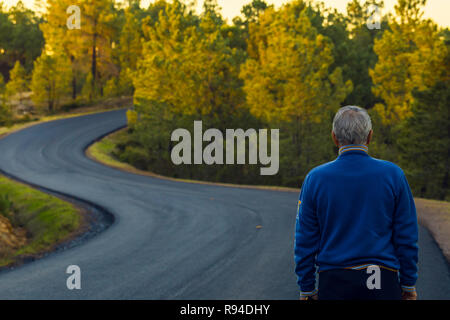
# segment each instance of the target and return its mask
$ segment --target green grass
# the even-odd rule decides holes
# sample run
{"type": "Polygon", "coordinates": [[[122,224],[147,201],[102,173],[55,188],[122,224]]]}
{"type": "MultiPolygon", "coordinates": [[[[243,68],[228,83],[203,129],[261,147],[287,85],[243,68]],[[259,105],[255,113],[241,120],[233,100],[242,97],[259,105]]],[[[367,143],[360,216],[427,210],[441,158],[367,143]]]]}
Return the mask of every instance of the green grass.
{"type": "Polygon", "coordinates": [[[126,128],[108,135],[99,141],[90,146],[87,151],[88,156],[99,162],[113,167],[130,171],[136,170],[132,165],[122,162],[113,155],[113,153],[116,147],[117,143],[126,137],[126,128]]]}
{"type": "Polygon", "coordinates": [[[0,176],[0,191],[2,206],[0,206],[0,213],[8,219],[14,228],[24,228],[27,232],[27,243],[23,246],[12,252],[0,256],[0,267],[8,265],[15,262],[19,262],[22,258],[30,256],[37,256],[52,249],[57,244],[72,237],[82,226],[84,221],[83,217],[75,206],[58,198],[34,189],[25,185],[0,176]]]}

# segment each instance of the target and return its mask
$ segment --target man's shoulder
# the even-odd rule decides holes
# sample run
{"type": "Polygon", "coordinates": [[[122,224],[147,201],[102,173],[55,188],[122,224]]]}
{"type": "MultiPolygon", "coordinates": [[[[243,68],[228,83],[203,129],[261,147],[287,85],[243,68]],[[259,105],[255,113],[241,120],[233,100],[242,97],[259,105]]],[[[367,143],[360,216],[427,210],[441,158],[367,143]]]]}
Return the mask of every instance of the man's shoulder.
{"type": "Polygon", "coordinates": [[[390,174],[402,175],[404,174],[402,169],[396,164],[392,162],[385,160],[370,157],[370,159],[375,167],[378,167],[385,172],[392,173],[390,174]]]}
{"type": "MultiPolygon", "coordinates": [[[[368,160],[373,171],[377,171],[381,174],[385,174],[397,176],[400,176],[404,175],[403,170],[396,164],[392,162],[371,157],[368,157],[367,161],[368,160]]],[[[332,161],[322,164],[310,170],[307,175],[306,178],[312,179],[317,178],[328,175],[334,173],[337,166],[339,166],[337,159],[332,161]]]]}
{"type": "Polygon", "coordinates": [[[336,161],[337,160],[333,160],[333,161],[328,162],[317,166],[310,170],[307,175],[306,178],[317,177],[328,172],[333,170],[333,166],[335,165],[336,161]]]}

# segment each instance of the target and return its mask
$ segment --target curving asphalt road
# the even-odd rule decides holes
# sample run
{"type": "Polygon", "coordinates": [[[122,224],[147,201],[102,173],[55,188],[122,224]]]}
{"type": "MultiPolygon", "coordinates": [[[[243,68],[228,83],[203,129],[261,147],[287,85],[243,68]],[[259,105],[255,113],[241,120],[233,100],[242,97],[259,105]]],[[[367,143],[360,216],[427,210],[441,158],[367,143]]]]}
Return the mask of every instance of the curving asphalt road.
{"type": "MultiPolygon", "coordinates": [[[[112,213],[116,220],[107,230],[71,249],[59,252],[11,271],[0,272],[0,299],[298,299],[293,259],[293,239],[297,197],[296,193],[265,190],[244,189],[176,182],[122,172],[96,163],[85,156],[84,149],[95,139],[126,124],[125,110],[121,110],[40,124],[10,135],[0,141],[0,169],[27,182],[95,203],[112,213]],[[81,290],[67,290],[65,269],[70,265],[78,265],[81,269],[81,290]]],[[[450,280],[449,267],[439,249],[426,230],[420,228],[420,272],[417,286],[421,299],[450,299],[450,280]]]]}

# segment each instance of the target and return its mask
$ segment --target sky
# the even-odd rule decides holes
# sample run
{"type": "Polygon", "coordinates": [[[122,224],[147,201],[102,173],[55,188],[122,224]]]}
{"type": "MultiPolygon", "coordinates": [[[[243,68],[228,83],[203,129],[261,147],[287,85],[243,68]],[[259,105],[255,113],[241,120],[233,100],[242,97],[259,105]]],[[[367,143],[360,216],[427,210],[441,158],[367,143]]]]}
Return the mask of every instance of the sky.
{"type": "MultiPolygon", "coordinates": [[[[425,9],[425,18],[431,18],[440,25],[446,27],[450,27],[450,0],[428,0],[425,9]]],[[[248,4],[252,0],[218,0],[219,5],[222,9],[222,13],[230,22],[234,16],[240,15],[240,11],[244,4],[248,4]]],[[[334,7],[340,11],[345,13],[347,3],[352,0],[321,0],[329,7],[334,7]]],[[[396,4],[397,0],[384,0],[385,7],[382,13],[385,13],[389,11],[393,12],[394,5],[396,4]]],[[[273,4],[277,7],[291,0],[266,0],[266,3],[273,4]]],[[[19,0],[0,0],[0,2],[4,2],[7,7],[16,4],[19,0]]],[[[34,0],[22,0],[28,8],[33,8],[34,0]]],[[[154,0],[141,0],[141,7],[150,2],[154,0]]],[[[201,7],[203,2],[202,0],[197,0],[198,6],[201,7]]]]}

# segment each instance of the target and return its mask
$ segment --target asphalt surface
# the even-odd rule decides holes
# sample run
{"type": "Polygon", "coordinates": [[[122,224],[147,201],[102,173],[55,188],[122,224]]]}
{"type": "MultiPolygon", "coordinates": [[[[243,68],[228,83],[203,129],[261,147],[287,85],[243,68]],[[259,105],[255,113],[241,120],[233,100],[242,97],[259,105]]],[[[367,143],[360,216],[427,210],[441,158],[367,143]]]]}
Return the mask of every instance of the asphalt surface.
{"type": "MultiPolygon", "coordinates": [[[[97,204],[114,215],[116,221],[104,231],[71,249],[55,253],[11,271],[0,272],[0,299],[298,299],[298,292],[294,270],[293,249],[297,194],[291,192],[245,189],[177,182],[132,174],[106,167],[87,158],[84,153],[86,146],[99,137],[126,124],[125,110],[121,110],[40,124],[10,135],[0,141],[0,169],[27,182],[97,204]],[[66,286],[66,267],[77,264],[81,269],[81,290],[68,290],[66,286]]],[[[450,299],[450,280],[449,267],[439,249],[426,230],[421,227],[418,291],[421,299],[450,299]]]]}

